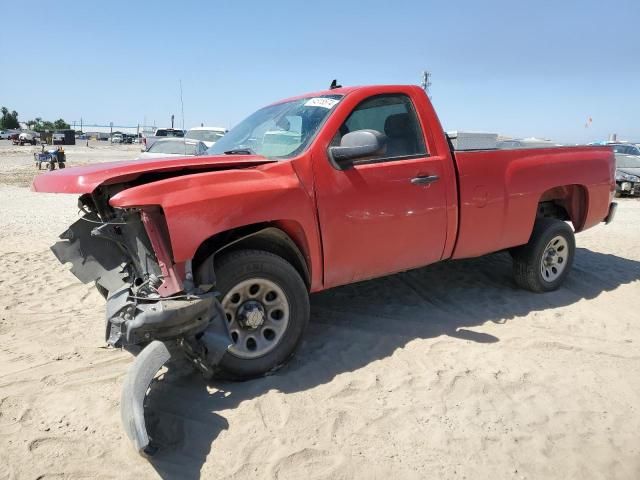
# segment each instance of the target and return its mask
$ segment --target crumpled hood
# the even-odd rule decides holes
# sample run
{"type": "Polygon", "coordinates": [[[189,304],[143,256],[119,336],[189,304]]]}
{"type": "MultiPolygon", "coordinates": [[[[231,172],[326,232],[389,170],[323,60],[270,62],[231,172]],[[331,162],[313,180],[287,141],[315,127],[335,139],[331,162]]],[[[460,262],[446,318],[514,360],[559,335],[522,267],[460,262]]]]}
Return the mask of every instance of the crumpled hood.
{"type": "Polygon", "coordinates": [[[32,190],[39,192],[84,194],[92,192],[99,186],[133,181],[145,173],[177,173],[187,171],[194,173],[227,169],[245,168],[277,161],[254,155],[244,155],[238,156],[222,155],[220,156],[203,156],[172,158],[162,158],[101,163],[67,168],[38,175],[33,181],[32,190]]]}

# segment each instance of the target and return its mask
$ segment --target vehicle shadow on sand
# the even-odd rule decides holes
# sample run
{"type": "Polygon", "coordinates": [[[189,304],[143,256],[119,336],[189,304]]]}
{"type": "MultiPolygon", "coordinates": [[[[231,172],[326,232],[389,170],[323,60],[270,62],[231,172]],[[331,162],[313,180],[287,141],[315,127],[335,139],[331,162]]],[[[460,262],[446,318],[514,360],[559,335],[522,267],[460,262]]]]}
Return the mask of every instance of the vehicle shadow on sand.
{"type": "Polygon", "coordinates": [[[590,299],[625,284],[640,280],[640,262],[578,248],[573,271],[559,291],[540,295],[518,289],[511,276],[511,259],[506,252],[480,258],[442,263],[392,276],[337,288],[313,295],[311,301],[311,321],[303,344],[289,364],[272,376],[240,383],[213,382],[207,386],[200,376],[180,366],[171,369],[158,381],[154,382],[148,396],[149,434],[163,447],[151,461],[161,478],[199,478],[201,468],[210,452],[215,455],[214,439],[229,425],[217,412],[235,407],[242,401],[257,397],[273,389],[286,393],[303,391],[331,381],[336,375],[357,370],[371,362],[387,357],[413,339],[438,337],[444,335],[489,345],[499,341],[498,337],[468,329],[489,322],[501,323],[537,311],[569,305],[583,299],[590,299]]]}

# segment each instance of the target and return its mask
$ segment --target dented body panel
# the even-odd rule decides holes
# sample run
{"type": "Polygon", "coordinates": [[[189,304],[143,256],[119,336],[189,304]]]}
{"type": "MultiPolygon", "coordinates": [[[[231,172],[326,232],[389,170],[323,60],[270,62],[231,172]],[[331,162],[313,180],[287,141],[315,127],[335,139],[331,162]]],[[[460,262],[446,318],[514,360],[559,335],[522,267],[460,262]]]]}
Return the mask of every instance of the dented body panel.
{"type": "Polygon", "coordinates": [[[317,260],[321,258],[320,246],[315,214],[315,207],[312,195],[303,185],[297,175],[292,162],[277,162],[250,169],[217,171],[166,179],[149,184],[145,184],[122,191],[111,198],[110,205],[116,208],[142,207],[146,205],[159,205],[164,214],[171,243],[174,262],[179,264],[193,258],[199,246],[210,237],[219,233],[243,226],[276,221],[283,230],[299,241],[298,246],[311,261],[312,289],[318,289],[321,285],[321,265],[317,260]]]}
{"type": "Polygon", "coordinates": [[[239,157],[217,157],[198,156],[178,158],[129,160],[118,162],[110,162],[87,165],[54,171],[49,175],[40,175],[35,178],[32,185],[32,190],[40,192],[65,193],[92,193],[97,187],[122,183],[151,181],[172,176],[231,168],[244,168],[273,162],[262,157],[253,157],[249,156],[239,157]],[[153,172],[154,177],[145,179],[140,177],[153,172]]]}

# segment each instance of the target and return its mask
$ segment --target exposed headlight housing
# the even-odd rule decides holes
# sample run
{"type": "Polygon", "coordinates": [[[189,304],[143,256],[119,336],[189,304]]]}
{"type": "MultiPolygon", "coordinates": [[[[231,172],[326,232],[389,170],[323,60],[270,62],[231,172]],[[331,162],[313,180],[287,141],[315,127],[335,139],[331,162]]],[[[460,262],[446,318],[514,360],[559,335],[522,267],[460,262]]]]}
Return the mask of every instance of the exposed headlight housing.
{"type": "Polygon", "coordinates": [[[623,172],[616,172],[616,180],[618,181],[639,182],[640,182],[640,177],[635,175],[628,174],[623,172]]]}

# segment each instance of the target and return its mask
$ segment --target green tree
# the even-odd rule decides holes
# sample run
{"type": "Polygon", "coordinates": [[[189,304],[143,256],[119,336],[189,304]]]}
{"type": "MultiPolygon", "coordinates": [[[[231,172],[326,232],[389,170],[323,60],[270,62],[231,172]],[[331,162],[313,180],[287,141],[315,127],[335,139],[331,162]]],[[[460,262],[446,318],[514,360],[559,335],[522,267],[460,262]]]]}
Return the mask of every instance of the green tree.
{"type": "Polygon", "coordinates": [[[20,128],[18,118],[18,114],[15,110],[11,112],[4,106],[0,109],[2,116],[0,119],[0,129],[15,129],[20,128]]]}
{"type": "Polygon", "coordinates": [[[54,128],[58,130],[70,129],[70,125],[60,118],[53,123],[54,128]]]}
{"type": "Polygon", "coordinates": [[[55,130],[54,124],[52,122],[48,121],[42,121],[40,127],[41,127],[41,131],[51,131],[55,130]]]}

